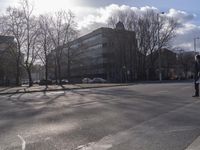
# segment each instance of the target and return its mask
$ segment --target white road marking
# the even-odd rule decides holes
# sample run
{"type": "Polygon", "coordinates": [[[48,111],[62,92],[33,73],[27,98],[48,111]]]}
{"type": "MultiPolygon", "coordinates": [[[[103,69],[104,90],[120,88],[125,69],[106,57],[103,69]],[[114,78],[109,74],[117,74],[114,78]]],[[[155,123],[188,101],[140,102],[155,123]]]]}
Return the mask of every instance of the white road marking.
{"type": "Polygon", "coordinates": [[[200,135],[197,139],[196,137],[196,140],[192,141],[194,142],[192,143],[184,150],[199,150],[200,148],[200,135]]]}
{"type": "Polygon", "coordinates": [[[78,146],[75,150],[106,150],[110,148],[112,148],[112,144],[104,144],[106,143],[102,144],[97,143],[93,142],[90,142],[92,143],[88,143],[87,145],[82,145],[78,146]]]}
{"type": "Polygon", "coordinates": [[[165,91],[167,90],[163,91],[158,91],[153,93],[153,94],[157,94],[168,93],[170,91],[165,91]]]}
{"type": "Polygon", "coordinates": [[[22,142],[22,150],[25,150],[26,144],[26,143],[22,136],[18,135],[17,135],[20,139],[22,142]]]}
{"type": "MultiPolygon", "coordinates": [[[[120,144],[135,138],[136,139],[138,134],[139,135],[143,134],[152,135],[156,134],[161,135],[166,134],[170,132],[181,132],[190,130],[194,130],[198,128],[198,127],[189,126],[189,127],[186,126],[179,130],[178,127],[172,127],[172,129],[166,129],[157,131],[154,127],[150,127],[144,124],[134,127],[131,128],[127,130],[121,131],[113,135],[109,135],[104,137],[100,140],[96,142],[92,142],[85,145],[78,146],[75,150],[107,150],[113,147],[113,146],[120,145],[120,144]],[[133,135],[137,134],[136,135],[136,136],[133,135]]],[[[197,142],[195,142],[195,147],[194,149],[194,144],[191,146],[193,147],[185,150],[200,150],[200,137],[197,142]],[[197,143],[199,144],[197,145],[196,143],[197,143]]]]}
{"type": "Polygon", "coordinates": [[[187,89],[191,89],[193,87],[189,86],[184,87],[180,88],[183,90],[187,89]]]}
{"type": "MultiPolygon", "coordinates": [[[[120,144],[130,140],[131,139],[137,138],[137,135],[141,135],[141,134],[145,135],[145,134],[149,135],[153,135],[157,134],[162,135],[165,133],[174,132],[181,132],[185,131],[198,129],[198,127],[196,126],[184,126],[179,129],[181,127],[171,127],[168,129],[164,128],[165,127],[163,123],[163,126],[162,124],[164,130],[155,130],[157,129],[153,126],[149,126],[149,123],[152,124],[156,125],[156,123],[166,117],[172,116],[175,113],[180,112],[180,111],[189,107],[190,107],[196,103],[198,103],[200,102],[195,102],[195,103],[189,104],[184,106],[177,109],[175,109],[160,115],[153,118],[126,130],[118,132],[118,133],[111,135],[106,136],[99,140],[99,141],[86,144],[87,145],[81,145],[81,146],[76,148],[76,150],[107,150],[113,147],[113,146],[120,145],[120,144]]],[[[194,143],[199,143],[194,145],[198,145],[198,147],[196,149],[192,148],[194,149],[189,148],[185,150],[200,150],[200,139],[194,143]]],[[[193,144],[192,147],[194,147],[193,144]]]]}

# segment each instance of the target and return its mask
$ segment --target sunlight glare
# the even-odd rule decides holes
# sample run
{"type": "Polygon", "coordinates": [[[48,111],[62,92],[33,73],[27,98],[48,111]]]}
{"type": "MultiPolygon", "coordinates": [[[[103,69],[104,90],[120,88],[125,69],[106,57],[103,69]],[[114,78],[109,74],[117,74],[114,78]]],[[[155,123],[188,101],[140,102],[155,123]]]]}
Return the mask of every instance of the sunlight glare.
{"type": "Polygon", "coordinates": [[[72,9],[77,6],[79,5],[79,0],[35,0],[33,1],[36,9],[36,13],[44,13],[53,12],[57,11],[61,9],[64,10],[72,9]]]}

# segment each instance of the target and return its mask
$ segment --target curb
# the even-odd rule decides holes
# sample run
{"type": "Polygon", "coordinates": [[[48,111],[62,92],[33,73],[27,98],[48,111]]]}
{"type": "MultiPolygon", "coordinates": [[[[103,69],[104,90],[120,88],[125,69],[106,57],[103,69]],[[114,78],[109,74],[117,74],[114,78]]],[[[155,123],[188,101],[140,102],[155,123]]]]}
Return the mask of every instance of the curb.
{"type": "MultiPolygon", "coordinates": [[[[122,85],[117,85],[103,86],[89,87],[82,87],[70,88],[56,89],[41,90],[37,90],[25,91],[12,92],[0,93],[0,95],[5,95],[14,94],[12,95],[17,94],[21,94],[25,93],[23,94],[29,93],[44,92],[60,91],[68,91],[73,90],[88,89],[96,89],[100,88],[113,87],[124,86],[128,86],[131,84],[122,84],[124,85],[120,84],[122,85]]],[[[131,85],[133,85],[132,83],[131,85]]]]}
{"type": "Polygon", "coordinates": [[[141,84],[165,84],[169,83],[167,84],[176,83],[190,83],[194,82],[192,80],[180,81],[167,81],[163,80],[165,81],[145,81],[141,82],[129,83],[122,84],[112,85],[104,86],[106,85],[101,86],[87,87],[82,87],[68,88],[56,89],[40,90],[23,91],[10,92],[0,93],[0,95],[18,94],[27,93],[45,92],[60,91],[68,91],[73,90],[88,89],[96,89],[101,88],[112,87],[125,86],[129,86],[141,84]]]}

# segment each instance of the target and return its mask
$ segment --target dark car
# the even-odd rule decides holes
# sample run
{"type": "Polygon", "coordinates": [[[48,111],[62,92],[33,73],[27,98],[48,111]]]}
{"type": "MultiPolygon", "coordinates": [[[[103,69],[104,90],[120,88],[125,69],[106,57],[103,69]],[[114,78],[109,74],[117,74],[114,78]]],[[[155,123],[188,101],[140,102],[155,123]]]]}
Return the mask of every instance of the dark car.
{"type": "Polygon", "coordinates": [[[51,80],[47,80],[43,79],[44,80],[40,80],[39,85],[46,85],[47,84],[48,85],[52,85],[52,81],[51,80]]]}

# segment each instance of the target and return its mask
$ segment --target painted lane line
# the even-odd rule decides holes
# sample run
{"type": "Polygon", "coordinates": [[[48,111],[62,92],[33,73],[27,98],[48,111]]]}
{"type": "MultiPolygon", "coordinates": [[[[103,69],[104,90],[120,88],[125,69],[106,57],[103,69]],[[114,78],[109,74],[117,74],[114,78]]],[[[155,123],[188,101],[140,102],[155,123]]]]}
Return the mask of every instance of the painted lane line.
{"type": "Polygon", "coordinates": [[[185,150],[199,150],[200,148],[200,136],[196,138],[185,150]]]}
{"type": "Polygon", "coordinates": [[[167,90],[163,91],[157,91],[152,94],[160,94],[165,93],[169,93],[169,91],[165,91],[167,90]]]}
{"type": "Polygon", "coordinates": [[[18,135],[17,135],[20,139],[22,142],[22,150],[25,150],[26,144],[26,143],[22,136],[18,135]]]}
{"type": "MultiPolygon", "coordinates": [[[[153,126],[149,126],[149,124],[153,124],[156,125],[155,123],[162,119],[163,118],[168,117],[180,111],[190,107],[194,105],[195,104],[200,103],[199,101],[194,103],[185,105],[179,108],[176,108],[165,113],[164,113],[152,118],[152,119],[142,122],[142,123],[132,127],[133,128],[126,129],[128,130],[121,131],[115,134],[106,136],[99,140],[99,141],[88,143],[89,144],[79,146],[76,150],[106,150],[110,149],[114,146],[117,146],[121,144],[121,143],[125,143],[131,139],[133,139],[137,140],[138,135],[142,135],[140,134],[147,135],[154,135],[155,133],[161,135],[166,134],[164,133],[177,132],[189,131],[192,130],[199,129],[198,126],[184,126],[180,128],[180,126],[178,127],[171,127],[170,129],[162,130],[158,130],[153,126]]],[[[190,147],[187,149],[185,150],[200,150],[200,138],[197,145],[198,147],[195,149],[191,149],[190,147]]]]}

